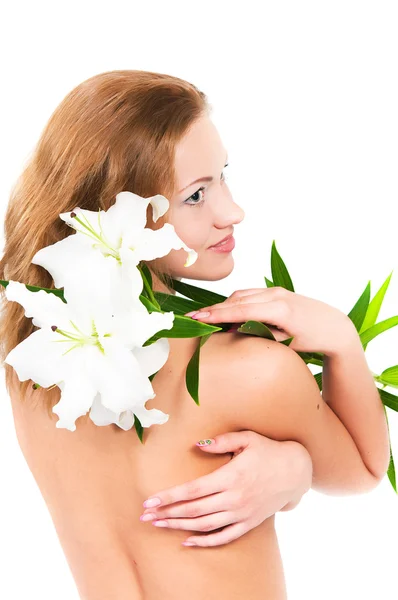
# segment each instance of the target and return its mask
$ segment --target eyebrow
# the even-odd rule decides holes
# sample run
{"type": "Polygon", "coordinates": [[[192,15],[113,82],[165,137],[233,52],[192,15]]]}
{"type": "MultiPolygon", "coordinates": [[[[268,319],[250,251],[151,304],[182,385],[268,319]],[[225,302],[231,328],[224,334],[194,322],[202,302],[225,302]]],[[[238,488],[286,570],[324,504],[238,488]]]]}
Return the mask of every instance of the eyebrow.
{"type": "MultiPolygon", "coordinates": [[[[188,188],[197,183],[202,182],[209,182],[213,181],[214,178],[211,176],[207,176],[198,179],[192,182],[179,191],[178,193],[182,193],[184,191],[188,188]]],[[[228,160],[228,153],[227,153],[225,161],[226,163],[228,160]]]]}

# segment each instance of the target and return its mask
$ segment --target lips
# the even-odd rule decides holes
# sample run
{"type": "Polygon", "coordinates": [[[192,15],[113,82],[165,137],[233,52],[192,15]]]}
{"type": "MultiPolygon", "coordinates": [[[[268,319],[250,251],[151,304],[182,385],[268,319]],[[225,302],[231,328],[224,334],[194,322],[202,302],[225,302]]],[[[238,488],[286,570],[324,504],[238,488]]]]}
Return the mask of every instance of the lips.
{"type": "Polygon", "coordinates": [[[210,247],[210,248],[216,246],[217,246],[223,242],[229,240],[233,235],[233,233],[230,234],[215,244],[211,246],[210,247]]]}

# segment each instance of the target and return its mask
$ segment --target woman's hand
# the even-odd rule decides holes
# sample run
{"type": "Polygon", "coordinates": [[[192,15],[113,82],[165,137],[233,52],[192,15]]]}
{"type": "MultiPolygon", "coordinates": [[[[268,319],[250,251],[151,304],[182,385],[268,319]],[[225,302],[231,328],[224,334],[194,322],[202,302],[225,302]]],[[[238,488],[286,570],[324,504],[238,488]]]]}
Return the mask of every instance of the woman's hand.
{"type": "Polygon", "coordinates": [[[310,455],[302,445],[293,441],[276,441],[249,430],[222,434],[214,438],[215,442],[210,445],[198,446],[200,450],[212,453],[235,453],[231,461],[209,474],[192,481],[164,490],[150,496],[161,499],[161,505],[154,508],[147,508],[143,514],[155,514],[157,520],[166,519],[167,526],[174,529],[181,529],[205,532],[223,528],[220,532],[194,537],[190,537],[186,540],[202,547],[215,546],[231,542],[260,524],[278,511],[289,510],[298,504],[301,498],[312,486],[312,463],[310,455]]]}
{"type": "Polygon", "coordinates": [[[264,322],[272,332],[277,341],[282,341],[290,337],[294,337],[289,347],[295,351],[306,352],[320,352],[330,356],[339,353],[346,345],[350,343],[357,332],[353,323],[349,317],[339,310],[321,301],[313,299],[276,286],[269,288],[259,288],[240,290],[236,291],[223,302],[184,315],[210,324],[232,322],[244,323],[249,320],[264,322]],[[211,312],[208,316],[201,315],[204,312],[211,312]]]}

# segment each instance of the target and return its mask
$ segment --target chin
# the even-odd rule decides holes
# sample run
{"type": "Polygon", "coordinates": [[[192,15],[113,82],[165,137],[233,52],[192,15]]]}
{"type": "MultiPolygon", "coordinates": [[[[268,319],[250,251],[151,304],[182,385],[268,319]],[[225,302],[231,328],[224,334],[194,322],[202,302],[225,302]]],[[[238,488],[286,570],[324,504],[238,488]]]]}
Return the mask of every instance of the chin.
{"type": "Polygon", "coordinates": [[[199,269],[195,272],[189,273],[189,269],[186,269],[186,274],[181,276],[185,279],[197,280],[202,281],[215,281],[224,279],[230,275],[234,268],[234,262],[224,265],[218,268],[213,267],[208,269],[199,269]]]}

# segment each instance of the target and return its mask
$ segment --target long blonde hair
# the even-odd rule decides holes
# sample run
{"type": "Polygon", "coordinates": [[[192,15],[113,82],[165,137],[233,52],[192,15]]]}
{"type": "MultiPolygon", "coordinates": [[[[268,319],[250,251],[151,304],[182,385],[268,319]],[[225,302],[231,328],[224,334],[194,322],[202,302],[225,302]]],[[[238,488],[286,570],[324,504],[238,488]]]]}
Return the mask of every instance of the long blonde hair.
{"type": "MultiPolygon", "coordinates": [[[[42,267],[31,263],[32,258],[39,249],[53,244],[74,232],[58,215],[78,207],[92,211],[107,210],[115,201],[116,193],[127,190],[146,198],[160,193],[169,199],[175,191],[174,157],[176,145],[195,121],[212,110],[206,95],[189,82],[170,75],[138,70],[117,70],[99,74],[82,82],[65,97],[52,114],[24,169],[12,189],[5,217],[4,232],[5,237],[4,254],[0,262],[0,279],[17,281],[46,288],[55,288],[52,276],[42,267]]],[[[23,307],[17,302],[7,301],[4,288],[0,285],[2,308],[0,320],[0,358],[5,368],[5,382],[9,394],[12,381],[16,380],[21,400],[26,400],[27,389],[33,386],[33,380],[20,382],[11,366],[3,362],[7,355],[14,347],[38,329],[24,313],[23,307]]],[[[60,399],[60,390],[57,386],[50,390],[39,388],[29,395],[44,405],[51,417],[53,407],[60,399]]],[[[167,285],[168,273],[160,273],[154,260],[150,269],[167,285]]],[[[156,228],[167,222],[167,214],[156,222],[156,228]]],[[[148,204],[148,223],[152,222],[151,206],[148,204]]]]}

